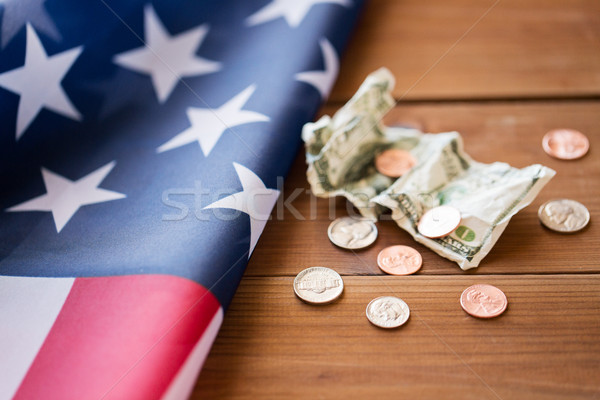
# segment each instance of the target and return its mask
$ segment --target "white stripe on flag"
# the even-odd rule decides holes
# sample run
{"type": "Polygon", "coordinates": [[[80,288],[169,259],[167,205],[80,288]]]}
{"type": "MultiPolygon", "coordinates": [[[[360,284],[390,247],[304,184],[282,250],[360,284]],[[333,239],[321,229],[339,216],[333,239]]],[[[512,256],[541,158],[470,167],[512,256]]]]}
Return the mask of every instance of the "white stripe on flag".
{"type": "Polygon", "coordinates": [[[223,320],[223,310],[220,306],[218,310],[215,314],[210,323],[206,328],[202,336],[171,383],[161,400],[175,400],[188,399],[196,381],[199,372],[211,348],[212,343],[216,337],[223,320]]]}
{"type": "Polygon", "coordinates": [[[0,276],[0,399],[9,399],[13,397],[54,323],[74,282],[74,278],[41,278],[0,276]]]}

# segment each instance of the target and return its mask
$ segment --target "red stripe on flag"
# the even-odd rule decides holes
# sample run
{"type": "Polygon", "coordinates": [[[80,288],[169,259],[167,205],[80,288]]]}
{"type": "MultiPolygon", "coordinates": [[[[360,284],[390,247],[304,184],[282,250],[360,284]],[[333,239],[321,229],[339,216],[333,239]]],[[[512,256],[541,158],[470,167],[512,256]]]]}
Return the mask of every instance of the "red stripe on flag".
{"type": "Polygon", "coordinates": [[[60,313],[16,394],[14,399],[145,399],[159,399],[163,394],[220,307],[216,298],[204,287],[187,279],[164,275],[137,275],[116,277],[77,278],[60,313]]]}

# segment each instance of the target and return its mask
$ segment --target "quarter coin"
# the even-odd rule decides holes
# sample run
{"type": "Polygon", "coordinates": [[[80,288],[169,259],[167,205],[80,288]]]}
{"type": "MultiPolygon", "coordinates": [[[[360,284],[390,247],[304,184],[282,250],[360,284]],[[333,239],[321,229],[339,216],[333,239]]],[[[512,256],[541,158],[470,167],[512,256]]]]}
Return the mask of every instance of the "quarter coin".
{"type": "Polygon", "coordinates": [[[465,312],[466,312],[472,316],[480,318],[493,318],[503,313],[507,307],[508,302],[504,293],[499,289],[494,286],[487,284],[477,284],[471,286],[464,290],[460,298],[460,303],[465,312]]]}
{"type": "Polygon", "coordinates": [[[410,310],[407,304],[402,300],[396,297],[388,296],[384,296],[373,299],[368,305],[366,309],[366,316],[371,323],[382,328],[395,328],[404,324],[408,319],[410,314],[410,310]]]}
{"type": "Polygon", "coordinates": [[[570,129],[556,129],[548,132],[544,137],[542,143],[544,151],[551,156],[559,159],[568,160],[578,159],[586,154],[589,149],[589,140],[584,134],[576,130],[570,129]]]}
{"type": "Polygon", "coordinates": [[[392,275],[408,275],[416,272],[422,267],[422,258],[419,252],[412,247],[400,245],[396,245],[385,248],[378,254],[377,263],[380,269],[385,272],[392,275]]]}
{"type": "Polygon", "coordinates": [[[461,219],[461,215],[459,210],[450,206],[439,206],[427,211],[421,218],[418,224],[417,228],[420,234],[426,237],[434,239],[443,237],[450,234],[459,226],[461,219]]]}
{"type": "Polygon", "coordinates": [[[298,297],[306,302],[314,304],[325,304],[334,301],[342,294],[344,286],[343,281],[340,275],[332,269],[318,266],[308,268],[300,272],[295,278],[293,284],[294,292],[298,297]]]}
{"type": "Polygon", "coordinates": [[[590,214],[587,208],[582,204],[576,201],[568,199],[558,199],[548,201],[541,206],[538,211],[538,217],[543,225],[552,230],[563,233],[573,233],[581,230],[586,227],[590,219],[590,214]]]}
{"type": "Polygon", "coordinates": [[[370,245],[376,240],[378,233],[377,229],[374,223],[367,219],[357,219],[349,217],[343,217],[335,220],[329,225],[328,234],[330,241],[337,246],[346,249],[359,249],[364,248],[370,245]]]}
{"type": "Polygon", "coordinates": [[[398,178],[410,170],[416,163],[415,158],[407,151],[399,149],[388,149],[379,154],[375,159],[375,166],[378,172],[389,177],[398,178]]]}

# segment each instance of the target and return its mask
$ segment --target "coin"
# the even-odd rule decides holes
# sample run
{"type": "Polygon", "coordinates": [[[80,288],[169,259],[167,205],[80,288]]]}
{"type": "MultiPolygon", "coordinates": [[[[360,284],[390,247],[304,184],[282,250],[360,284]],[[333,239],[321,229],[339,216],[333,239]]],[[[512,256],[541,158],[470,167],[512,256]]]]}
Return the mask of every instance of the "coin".
{"type": "Polygon", "coordinates": [[[427,211],[421,218],[417,227],[420,234],[426,237],[434,239],[446,236],[453,232],[459,225],[461,220],[461,215],[459,210],[450,206],[439,206],[427,211]]]}
{"type": "Polygon", "coordinates": [[[316,304],[325,304],[333,301],[339,297],[343,291],[344,286],[343,281],[340,275],[332,269],[318,266],[305,269],[296,276],[293,283],[294,292],[299,298],[309,303],[316,304]]]}
{"type": "Polygon", "coordinates": [[[404,324],[408,319],[410,314],[410,310],[407,304],[402,300],[396,297],[388,296],[383,296],[374,299],[369,303],[366,309],[366,316],[371,323],[382,328],[395,328],[404,324]]]}
{"type": "Polygon", "coordinates": [[[388,274],[397,275],[408,275],[416,272],[422,267],[422,258],[419,252],[412,247],[400,245],[396,245],[385,248],[378,254],[377,263],[380,269],[388,274]]]}
{"type": "Polygon", "coordinates": [[[563,233],[573,233],[581,230],[586,227],[590,219],[590,213],[584,205],[576,201],[568,199],[555,199],[545,203],[538,209],[538,217],[543,225],[552,230],[563,233]]]}
{"type": "Polygon", "coordinates": [[[589,149],[589,140],[584,134],[578,131],[570,129],[556,129],[548,132],[544,137],[542,143],[544,151],[551,156],[560,159],[567,160],[571,160],[579,158],[585,155],[589,149]]]}
{"type": "Polygon", "coordinates": [[[464,290],[460,298],[460,303],[465,312],[466,312],[472,316],[480,318],[490,318],[495,317],[503,313],[507,307],[508,302],[506,296],[500,289],[488,284],[475,284],[464,290]]]}
{"type": "Polygon", "coordinates": [[[364,248],[370,245],[376,240],[378,233],[377,229],[374,223],[367,219],[357,219],[349,217],[343,217],[335,220],[329,225],[328,234],[330,241],[337,246],[346,249],[359,249],[364,248]]]}
{"type": "Polygon", "coordinates": [[[410,170],[416,163],[415,158],[407,151],[399,149],[389,149],[379,154],[375,159],[375,166],[378,172],[389,177],[398,178],[410,170]]]}

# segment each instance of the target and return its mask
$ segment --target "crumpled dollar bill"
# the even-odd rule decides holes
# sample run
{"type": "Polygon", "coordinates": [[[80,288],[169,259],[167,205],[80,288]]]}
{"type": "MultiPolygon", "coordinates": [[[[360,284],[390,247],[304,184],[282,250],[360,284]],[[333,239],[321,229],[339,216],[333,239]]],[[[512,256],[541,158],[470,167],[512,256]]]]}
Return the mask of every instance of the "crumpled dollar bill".
{"type": "Polygon", "coordinates": [[[395,105],[391,93],[395,80],[388,70],[380,69],[369,76],[352,99],[332,117],[325,116],[316,122],[305,125],[303,131],[308,166],[307,175],[313,194],[319,197],[344,196],[355,206],[364,217],[376,220],[386,208],[391,210],[391,216],[400,227],[410,233],[414,239],[444,257],[454,261],[464,270],[476,267],[491,250],[513,215],[531,203],[543,187],[555,174],[554,170],[538,164],[519,169],[500,162],[485,164],[477,162],[464,152],[462,138],[458,132],[427,134],[415,130],[387,127],[381,123],[382,116],[395,105]],[[417,224],[424,212],[441,205],[450,205],[460,210],[462,219],[459,227],[450,235],[437,239],[426,238],[418,233],[417,224]],[[389,178],[377,172],[373,161],[381,151],[396,148],[408,151],[418,162],[413,168],[398,179],[389,178]]]}

